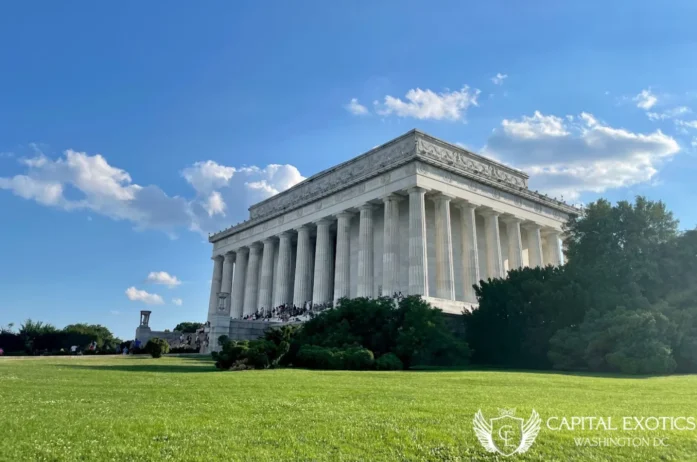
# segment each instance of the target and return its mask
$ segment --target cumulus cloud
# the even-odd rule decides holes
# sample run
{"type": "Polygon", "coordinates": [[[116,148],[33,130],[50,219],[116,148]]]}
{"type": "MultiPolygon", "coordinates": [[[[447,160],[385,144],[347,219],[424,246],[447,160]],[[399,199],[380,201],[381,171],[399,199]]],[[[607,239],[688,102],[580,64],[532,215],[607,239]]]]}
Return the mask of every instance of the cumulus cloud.
{"type": "Polygon", "coordinates": [[[150,272],[147,277],[146,282],[156,284],[165,285],[169,287],[169,288],[173,288],[181,284],[181,281],[175,276],[163,271],[157,272],[150,272]]]}
{"type": "Polygon", "coordinates": [[[203,233],[216,231],[246,218],[248,206],[286,189],[305,179],[294,166],[272,164],[265,167],[247,166],[239,168],[222,165],[210,160],[196,163],[182,170],[183,179],[194,189],[189,198],[169,195],[155,185],[143,186],[135,183],[127,171],[111,165],[103,155],[67,150],[60,157],[53,159],[38,151],[35,157],[18,159],[26,171],[11,177],[0,177],[0,189],[8,190],[20,197],[67,211],[82,210],[92,211],[116,220],[126,220],[132,222],[136,229],[159,229],[171,233],[179,229],[189,229],[203,233]]]}
{"type": "Polygon", "coordinates": [[[459,90],[437,93],[429,89],[425,90],[418,88],[409,90],[405,96],[405,100],[388,95],[384,97],[384,103],[375,102],[376,113],[384,116],[395,115],[399,117],[409,117],[424,120],[445,120],[454,121],[463,120],[469,107],[478,105],[477,101],[480,91],[471,89],[466,85],[459,90]]]}
{"type": "Polygon", "coordinates": [[[509,76],[506,74],[497,73],[494,77],[491,78],[491,81],[496,85],[501,85],[503,84],[505,79],[509,76]]]}
{"type": "Polygon", "coordinates": [[[144,290],[139,290],[134,287],[129,287],[125,292],[127,297],[132,301],[139,301],[144,303],[148,305],[156,305],[165,304],[161,296],[157,294],[151,294],[144,290]]]}
{"type": "Polygon", "coordinates": [[[178,306],[182,306],[183,304],[183,300],[180,298],[174,298],[171,300],[174,305],[178,306]]]}
{"type": "Polygon", "coordinates": [[[364,106],[360,104],[356,98],[352,98],[348,104],[344,106],[346,110],[355,115],[368,115],[368,109],[364,106]]]}
{"type": "Polygon", "coordinates": [[[662,162],[676,154],[680,149],[676,140],[658,130],[647,134],[631,132],[625,129],[612,127],[597,120],[592,114],[582,113],[577,117],[569,116],[564,118],[551,115],[545,115],[537,111],[531,116],[524,116],[516,120],[503,120],[501,126],[494,131],[488,141],[485,151],[508,163],[524,170],[531,175],[531,188],[573,200],[577,199],[583,191],[599,193],[611,188],[624,187],[651,180],[655,175],[662,162]]]}
{"type": "Polygon", "coordinates": [[[264,169],[256,166],[236,168],[223,166],[211,161],[196,163],[182,172],[183,177],[196,190],[196,198],[190,202],[191,212],[195,219],[193,228],[208,231],[217,231],[247,218],[247,208],[252,204],[263,200],[289,188],[305,179],[294,165],[269,164],[264,169]]]}
{"type": "Polygon", "coordinates": [[[651,89],[646,89],[642,91],[632,99],[636,102],[637,107],[646,110],[650,109],[658,102],[658,98],[651,91],[651,89]]]}

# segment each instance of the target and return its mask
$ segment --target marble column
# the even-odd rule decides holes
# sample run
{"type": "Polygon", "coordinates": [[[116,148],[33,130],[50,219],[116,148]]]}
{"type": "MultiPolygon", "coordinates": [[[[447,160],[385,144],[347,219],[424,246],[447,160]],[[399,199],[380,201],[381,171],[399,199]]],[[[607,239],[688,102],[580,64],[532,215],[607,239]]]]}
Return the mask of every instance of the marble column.
{"type": "Polygon", "coordinates": [[[247,272],[247,266],[249,255],[249,248],[239,248],[236,252],[235,268],[233,278],[233,291],[231,301],[231,317],[234,319],[242,318],[243,312],[245,288],[245,283],[247,272]]]}
{"type": "Polygon", "coordinates": [[[207,346],[207,351],[219,351],[221,347],[218,340],[222,335],[229,336],[230,328],[230,293],[232,289],[232,280],[235,257],[235,253],[226,253],[224,258],[222,274],[222,278],[218,300],[216,302],[216,311],[208,315],[209,327],[209,342],[207,346]],[[221,301],[223,302],[222,309],[217,306],[221,301]]]}
{"type": "Polygon", "coordinates": [[[261,251],[262,247],[259,243],[255,243],[250,246],[249,259],[247,267],[246,281],[246,285],[244,297],[243,314],[246,315],[255,313],[258,308],[257,299],[258,301],[259,285],[259,269],[261,261],[261,251]]]}
{"type": "Polygon", "coordinates": [[[373,297],[374,277],[374,271],[373,246],[374,242],[373,235],[373,204],[366,203],[359,207],[360,213],[358,251],[357,276],[357,297],[373,297]]]}
{"type": "Polygon", "coordinates": [[[295,275],[293,295],[293,304],[298,307],[302,307],[307,302],[311,300],[312,294],[312,251],[310,237],[310,229],[307,224],[298,228],[295,275]]]}
{"type": "Polygon", "coordinates": [[[332,301],[333,293],[332,283],[333,281],[333,245],[330,231],[330,227],[332,223],[332,219],[327,218],[317,221],[317,233],[315,257],[314,280],[312,298],[313,304],[320,304],[332,301]]]}
{"type": "Polygon", "coordinates": [[[487,211],[483,213],[485,220],[485,225],[488,277],[493,279],[505,277],[503,266],[501,248],[499,226],[499,214],[494,211],[487,211]]]}
{"type": "Polygon", "coordinates": [[[230,305],[231,300],[230,296],[232,289],[232,285],[233,271],[235,259],[235,253],[227,253],[224,257],[221,288],[220,292],[228,294],[226,301],[226,312],[230,305]]]}
{"type": "Polygon", "coordinates": [[[508,217],[505,219],[508,241],[508,270],[519,269],[523,267],[523,256],[522,251],[523,251],[520,225],[521,221],[514,217],[508,217]]]}
{"type": "Polygon", "coordinates": [[[541,230],[541,226],[534,224],[526,224],[528,251],[528,264],[531,268],[544,266],[541,230]]]}
{"type": "Polygon", "coordinates": [[[383,199],[384,205],[384,226],[383,239],[382,296],[390,296],[399,291],[398,283],[399,247],[399,204],[401,197],[395,194],[391,194],[383,199]]]}
{"type": "Polygon", "coordinates": [[[428,284],[427,250],[426,245],[425,197],[426,189],[418,187],[413,187],[408,190],[409,196],[409,260],[408,277],[409,285],[408,294],[427,296],[429,291],[428,284]]]}
{"type": "Polygon", "coordinates": [[[291,279],[290,281],[292,260],[291,236],[290,232],[285,232],[279,235],[279,250],[275,276],[276,282],[276,287],[275,298],[272,305],[275,307],[292,302],[290,291],[291,287],[291,279]]]}
{"type": "Polygon", "coordinates": [[[561,266],[563,262],[563,256],[561,248],[560,237],[560,233],[557,231],[549,231],[546,235],[547,259],[549,263],[554,266],[561,266]]]}
{"type": "Polygon", "coordinates": [[[216,313],[217,310],[218,294],[221,290],[222,279],[223,273],[223,266],[224,258],[221,254],[212,258],[214,262],[214,266],[213,271],[211,282],[211,287],[209,303],[209,310],[208,312],[209,316],[216,313]]]}
{"type": "Polygon", "coordinates": [[[460,258],[462,267],[462,273],[464,288],[464,300],[470,302],[476,302],[476,295],[473,286],[478,285],[480,280],[478,246],[475,212],[476,206],[472,204],[460,202],[456,204],[460,212],[461,236],[461,254],[460,258]]]}
{"type": "Polygon", "coordinates": [[[259,296],[258,306],[265,310],[269,310],[274,307],[272,305],[273,278],[275,242],[272,238],[268,238],[263,241],[263,250],[259,296]]]}
{"type": "Polygon", "coordinates": [[[348,298],[350,295],[350,224],[352,213],[345,211],[337,214],[337,229],[336,252],[335,277],[334,284],[334,303],[344,297],[348,298]]]}
{"type": "Polygon", "coordinates": [[[452,237],[450,204],[453,197],[445,194],[440,193],[432,197],[435,204],[435,246],[436,268],[436,297],[449,300],[455,300],[454,273],[454,268],[452,250],[452,237]]]}

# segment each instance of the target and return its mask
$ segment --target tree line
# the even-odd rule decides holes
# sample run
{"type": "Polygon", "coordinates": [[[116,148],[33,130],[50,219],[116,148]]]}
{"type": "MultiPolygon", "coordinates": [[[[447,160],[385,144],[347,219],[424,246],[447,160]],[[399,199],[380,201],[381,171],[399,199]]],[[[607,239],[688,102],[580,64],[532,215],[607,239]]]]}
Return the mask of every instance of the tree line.
{"type": "Polygon", "coordinates": [[[50,324],[28,319],[15,332],[13,324],[0,328],[0,346],[5,354],[23,354],[30,355],[68,353],[73,347],[77,347],[77,351],[88,354],[102,352],[117,352],[122,342],[119,338],[115,337],[108,328],[101,325],[80,323],[68,325],[61,329],[50,324]]]}

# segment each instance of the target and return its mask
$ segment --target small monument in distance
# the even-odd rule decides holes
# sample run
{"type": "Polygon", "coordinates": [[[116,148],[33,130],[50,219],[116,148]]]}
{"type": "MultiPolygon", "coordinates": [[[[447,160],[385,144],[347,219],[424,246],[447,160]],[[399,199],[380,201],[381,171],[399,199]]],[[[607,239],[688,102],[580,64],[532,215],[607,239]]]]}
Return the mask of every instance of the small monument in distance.
{"type": "Polygon", "coordinates": [[[139,326],[136,330],[136,339],[141,339],[142,342],[145,338],[145,341],[151,337],[151,330],[149,326],[149,320],[151,311],[147,310],[140,310],[140,322],[139,326]]]}

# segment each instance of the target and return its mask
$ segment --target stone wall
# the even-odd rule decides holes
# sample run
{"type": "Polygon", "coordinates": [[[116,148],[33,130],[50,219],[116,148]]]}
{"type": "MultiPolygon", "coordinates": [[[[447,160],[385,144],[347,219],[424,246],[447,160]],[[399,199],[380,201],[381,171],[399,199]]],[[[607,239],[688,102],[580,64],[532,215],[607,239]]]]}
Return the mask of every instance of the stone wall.
{"type": "Polygon", "coordinates": [[[160,331],[152,331],[148,328],[138,328],[136,331],[136,339],[140,341],[143,346],[146,344],[149,339],[156,338],[160,338],[167,341],[171,348],[175,348],[181,346],[180,338],[183,334],[186,342],[191,335],[191,344],[194,348],[197,334],[193,333],[184,333],[177,331],[168,332],[160,331]]]}
{"type": "Polygon", "coordinates": [[[288,323],[276,322],[267,322],[243,320],[231,320],[230,325],[230,332],[229,336],[231,340],[241,341],[246,340],[255,340],[264,335],[264,334],[268,329],[282,326],[288,323]]]}

